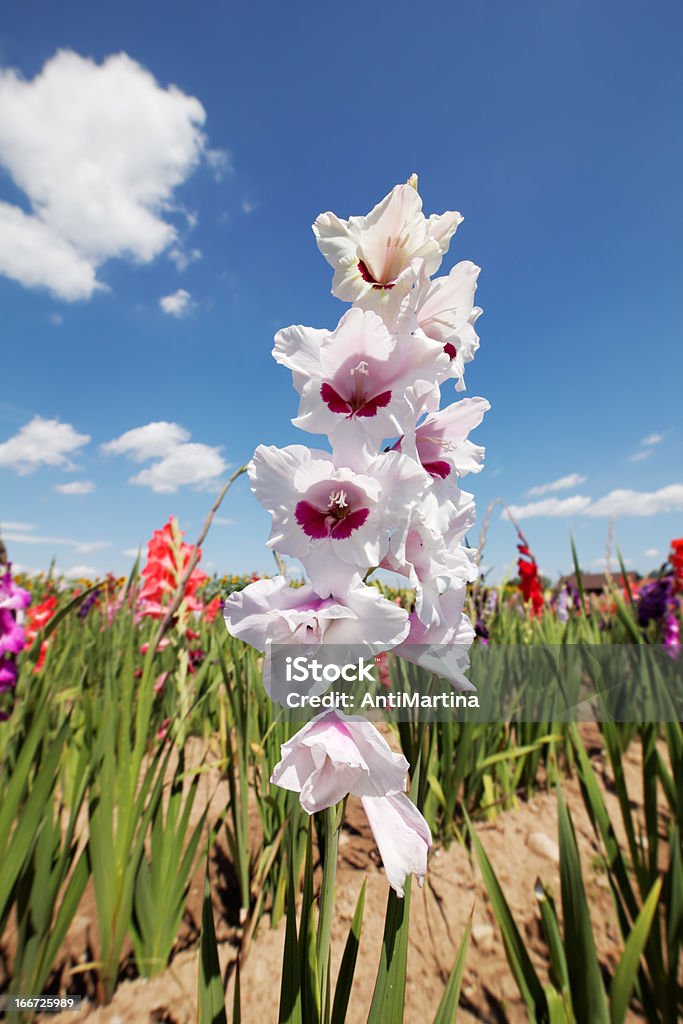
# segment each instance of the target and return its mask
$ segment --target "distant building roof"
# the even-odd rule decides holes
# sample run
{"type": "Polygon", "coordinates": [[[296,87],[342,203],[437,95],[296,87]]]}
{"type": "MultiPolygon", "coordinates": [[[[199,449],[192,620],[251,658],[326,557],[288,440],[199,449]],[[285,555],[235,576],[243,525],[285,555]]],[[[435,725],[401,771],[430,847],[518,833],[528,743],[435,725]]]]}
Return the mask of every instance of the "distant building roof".
{"type": "MultiPolygon", "coordinates": [[[[608,587],[608,577],[603,573],[581,573],[581,582],[584,593],[601,593],[608,587]]],[[[561,577],[557,585],[558,589],[568,584],[578,590],[576,573],[568,576],[561,577]]],[[[629,582],[634,581],[638,578],[638,574],[629,571],[626,575],[629,582]]],[[[616,582],[620,580],[622,575],[619,569],[611,575],[616,582]]]]}

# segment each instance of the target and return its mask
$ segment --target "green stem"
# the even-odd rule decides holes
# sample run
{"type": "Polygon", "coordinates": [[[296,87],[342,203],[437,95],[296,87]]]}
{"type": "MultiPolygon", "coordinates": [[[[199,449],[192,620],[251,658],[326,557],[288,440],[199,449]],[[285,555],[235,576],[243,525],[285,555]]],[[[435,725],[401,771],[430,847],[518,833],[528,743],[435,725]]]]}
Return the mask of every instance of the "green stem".
{"type": "Polygon", "coordinates": [[[328,964],[330,949],[330,935],[334,902],[334,893],[338,854],[339,835],[343,816],[340,812],[343,804],[329,808],[325,811],[324,852],[323,874],[319,906],[317,937],[318,955],[318,974],[321,997],[321,1006],[325,1005],[324,990],[328,975],[328,964]]]}

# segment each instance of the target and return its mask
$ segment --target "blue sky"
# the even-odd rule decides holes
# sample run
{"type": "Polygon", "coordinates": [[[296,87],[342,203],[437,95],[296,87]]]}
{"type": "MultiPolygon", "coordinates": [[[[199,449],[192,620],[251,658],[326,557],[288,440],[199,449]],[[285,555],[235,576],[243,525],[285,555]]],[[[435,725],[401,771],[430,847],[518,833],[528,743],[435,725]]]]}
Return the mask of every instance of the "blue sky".
{"type": "MultiPolygon", "coordinates": [[[[272,335],[290,322],[332,328],[346,307],[330,295],[331,271],[317,250],[309,225],[321,211],[363,215],[395,184],[416,170],[427,213],[458,208],[465,216],[441,270],[464,258],[480,264],[481,348],[467,375],[468,394],[488,397],[494,407],[472,439],[488,447],[485,472],[464,481],[483,511],[497,497],[514,507],[541,565],[551,575],[570,567],[569,534],[573,530],[584,568],[598,568],[612,512],[622,553],[641,572],[664,560],[670,539],[683,533],[681,214],[683,69],[679,49],[683,11],[676,2],[425,4],[222,4],[116,0],[97,3],[35,1],[5,10],[0,39],[0,104],[0,293],[3,385],[0,400],[0,520],[12,560],[30,569],[46,566],[54,554],[61,569],[126,570],[133,550],[173,513],[194,538],[224,474],[248,460],[256,444],[309,440],[289,424],[297,405],[289,374],[271,360],[272,335]],[[103,453],[101,446],[155,420],[170,423],[164,466],[125,441],[103,453]],[[47,427],[47,450],[26,427],[37,417],[70,427],[47,427]],[[209,477],[184,484],[188,462],[204,468],[209,477]],[[75,494],[54,488],[84,482],[75,494]],[[528,492],[561,481],[556,490],[528,492]]],[[[210,572],[272,571],[267,517],[242,480],[226,500],[204,551],[210,572]]],[[[514,530],[494,511],[484,560],[498,577],[516,556],[514,530]]]]}

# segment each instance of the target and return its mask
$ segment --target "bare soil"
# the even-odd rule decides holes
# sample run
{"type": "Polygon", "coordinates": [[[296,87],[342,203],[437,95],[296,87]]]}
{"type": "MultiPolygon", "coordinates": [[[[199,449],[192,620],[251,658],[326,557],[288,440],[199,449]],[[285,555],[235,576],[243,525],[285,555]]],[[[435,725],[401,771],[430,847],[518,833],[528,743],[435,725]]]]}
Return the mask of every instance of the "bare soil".
{"type": "MultiPolygon", "coordinates": [[[[465,971],[458,1022],[517,1023],[528,1019],[507,963],[502,943],[478,869],[465,847],[455,841],[448,849],[438,848],[433,852],[424,889],[413,888],[405,1024],[422,1024],[433,1019],[468,918],[473,912],[473,932],[465,971]]],[[[545,791],[477,828],[536,968],[546,972],[534,886],[538,878],[559,894],[556,796],[545,791]]],[[[345,828],[341,838],[332,939],[333,978],[337,971],[360,886],[367,879],[365,913],[359,955],[347,1019],[348,1024],[360,1024],[367,1019],[380,951],[388,887],[374,841],[359,803],[350,799],[345,828]]],[[[80,1012],[46,1016],[52,1024],[153,1024],[189,1024],[196,1021],[198,958],[196,945],[203,883],[203,868],[193,880],[180,948],[167,969],[152,980],[121,981],[108,1007],[85,1003],[80,1012]]],[[[564,791],[575,825],[600,961],[612,969],[621,949],[608,883],[599,866],[599,847],[586,814],[576,779],[565,781],[564,791]]],[[[272,930],[267,916],[261,920],[246,961],[241,964],[242,1021],[246,1024],[274,1024],[277,1020],[285,922],[272,930]]],[[[239,927],[230,908],[229,866],[225,846],[219,844],[212,865],[214,908],[221,965],[227,980],[226,1002],[230,1021],[239,927]]],[[[93,895],[88,889],[63,951],[64,976],[92,955],[97,929],[93,895]]],[[[619,809],[601,751],[599,732],[588,726],[584,735],[603,785],[612,821],[620,823],[619,809]]],[[[218,776],[207,772],[196,805],[211,797],[215,808],[225,802],[226,792],[218,776]]],[[[640,789],[640,756],[635,743],[623,760],[627,781],[637,800],[640,789]]],[[[631,1012],[628,1021],[643,1019],[631,1012]]]]}

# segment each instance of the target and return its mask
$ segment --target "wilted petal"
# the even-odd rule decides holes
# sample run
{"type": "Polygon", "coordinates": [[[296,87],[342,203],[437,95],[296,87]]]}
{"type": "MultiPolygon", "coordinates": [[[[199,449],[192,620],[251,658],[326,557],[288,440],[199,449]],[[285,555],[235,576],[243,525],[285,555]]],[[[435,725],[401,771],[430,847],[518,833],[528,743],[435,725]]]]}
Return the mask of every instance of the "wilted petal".
{"type": "Polygon", "coordinates": [[[416,874],[418,884],[422,885],[426,873],[428,852],[432,845],[431,832],[425,819],[406,794],[400,793],[381,797],[362,797],[362,803],[382,858],[388,881],[399,897],[403,897],[405,881],[410,874],[416,874]]]}

